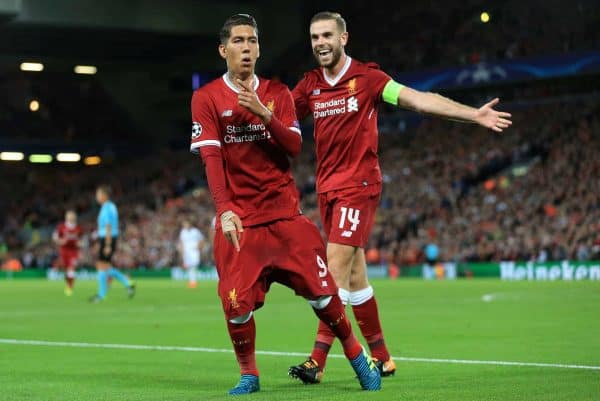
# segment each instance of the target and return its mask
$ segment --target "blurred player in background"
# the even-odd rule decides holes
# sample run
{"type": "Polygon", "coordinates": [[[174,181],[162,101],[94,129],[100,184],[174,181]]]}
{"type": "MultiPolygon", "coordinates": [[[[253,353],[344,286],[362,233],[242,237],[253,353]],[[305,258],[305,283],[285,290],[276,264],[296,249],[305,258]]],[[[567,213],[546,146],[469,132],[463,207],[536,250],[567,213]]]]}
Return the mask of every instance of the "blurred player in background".
{"type": "MultiPolygon", "coordinates": [[[[339,13],[321,12],[313,16],[310,25],[311,48],[320,68],[309,71],[292,91],[299,119],[313,115],[317,158],[317,189],[322,223],[328,240],[327,253],[329,268],[339,288],[342,302],[351,304],[357,322],[383,376],[393,375],[396,368],[385,343],[373,290],[368,281],[364,250],[368,240],[381,194],[382,178],[377,155],[378,136],[377,125],[377,108],[382,102],[449,119],[478,124],[500,133],[511,124],[509,113],[499,112],[492,108],[499,100],[495,99],[478,109],[461,104],[436,94],[417,91],[398,83],[372,63],[363,63],[348,56],[344,48],[348,40],[345,21],[339,13]]],[[[305,363],[289,368],[289,374],[307,383],[320,383],[328,353],[335,337],[328,326],[320,323],[312,354],[305,363]]]]}
{"type": "Polygon", "coordinates": [[[98,227],[98,236],[100,243],[98,259],[96,263],[98,284],[98,293],[90,298],[90,302],[96,303],[105,299],[108,289],[108,277],[114,278],[123,284],[127,290],[130,299],[135,295],[135,285],[123,274],[112,265],[112,258],[117,246],[117,242],[119,233],[119,220],[117,207],[110,199],[110,187],[103,185],[97,188],[96,195],[96,200],[101,206],[97,221],[98,227]]]}
{"type": "Polygon", "coordinates": [[[291,174],[290,158],[298,154],[301,147],[301,136],[290,92],[283,84],[257,77],[254,71],[259,54],[258,31],[255,19],[247,14],[237,14],[226,20],[220,34],[219,54],[226,61],[227,71],[222,77],[211,82],[194,92],[191,105],[193,121],[191,151],[200,153],[205,166],[209,186],[217,211],[214,256],[219,275],[218,292],[221,298],[229,333],[240,368],[241,376],[239,383],[228,392],[232,395],[245,394],[260,391],[259,376],[255,355],[256,328],[253,311],[261,307],[271,283],[278,282],[295,290],[296,294],[306,298],[317,316],[328,325],[339,339],[363,389],[379,390],[381,382],[379,372],[354,335],[337,292],[336,286],[327,269],[324,243],[316,226],[300,213],[298,192],[291,174]]]}
{"type": "Polygon", "coordinates": [[[205,244],[205,238],[197,227],[193,227],[189,218],[185,218],[182,223],[182,228],[180,232],[178,248],[182,259],[182,263],[188,274],[188,288],[197,288],[197,270],[201,263],[201,254],[205,244]]]}
{"type": "Polygon", "coordinates": [[[66,286],[64,293],[68,296],[72,296],[75,277],[75,273],[80,255],[79,256],[83,231],[77,223],[77,213],[73,210],[67,210],[65,214],[65,220],[57,226],[52,235],[53,241],[58,245],[59,249],[58,267],[64,271],[66,286]]]}

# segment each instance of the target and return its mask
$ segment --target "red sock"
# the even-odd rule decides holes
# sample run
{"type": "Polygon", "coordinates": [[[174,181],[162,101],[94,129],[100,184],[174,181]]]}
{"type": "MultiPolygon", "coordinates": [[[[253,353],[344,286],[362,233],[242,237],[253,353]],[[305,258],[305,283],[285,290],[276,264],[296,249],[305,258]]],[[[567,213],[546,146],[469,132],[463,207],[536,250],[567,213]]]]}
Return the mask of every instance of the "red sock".
{"type": "Polygon", "coordinates": [[[373,296],[365,302],[359,305],[354,305],[352,306],[355,317],[362,334],[367,342],[372,356],[377,359],[384,362],[390,360],[390,355],[384,341],[384,339],[379,318],[377,303],[374,296],[373,296]]]}
{"type": "Polygon", "coordinates": [[[256,364],[255,353],[256,325],[253,316],[248,322],[241,324],[235,324],[228,321],[227,325],[230,336],[239,365],[241,374],[250,374],[258,376],[259,374],[256,364]]]}
{"type": "Polygon", "coordinates": [[[317,335],[313,350],[311,354],[311,358],[315,360],[318,364],[322,371],[324,370],[329,350],[334,341],[336,336],[330,327],[323,322],[324,321],[319,320],[317,335]]]}
{"type": "MultiPolygon", "coordinates": [[[[357,357],[363,349],[352,331],[351,325],[345,313],[344,307],[338,295],[334,295],[329,303],[325,308],[318,310],[313,308],[316,314],[323,323],[334,333],[336,337],[340,339],[345,354],[348,359],[353,359],[357,357]]],[[[324,359],[322,364],[317,360],[320,366],[324,366],[324,359]]],[[[321,338],[327,338],[325,336],[321,338]]]]}

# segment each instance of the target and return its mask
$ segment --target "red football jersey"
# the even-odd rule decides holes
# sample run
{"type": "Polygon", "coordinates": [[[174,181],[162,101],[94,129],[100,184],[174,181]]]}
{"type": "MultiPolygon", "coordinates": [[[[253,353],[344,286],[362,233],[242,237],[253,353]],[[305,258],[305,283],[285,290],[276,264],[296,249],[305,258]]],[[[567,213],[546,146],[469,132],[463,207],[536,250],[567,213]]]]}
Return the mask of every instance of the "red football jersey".
{"type": "MultiPolygon", "coordinates": [[[[191,152],[201,152],[211,146],[220,148],[227,186],[232,194],[233,209],[239,216],[245,226],[255,225],[274,220],[291,217],[300,213],[296,184],[292,178],[288,156],[276,143],[260,118],[238,104],[238,90],[225,74],[220,78],[210,82],[195,92],[192,99],[192,117],[193,121],[191,147],[191,152]]],[[[290,91],[286,86],[280,83],[260,78],[254,75],[254,89],[262,103],[272,111],[273,115],[285,126],[301,135],[290,91]]]]}
{"type": "Polygon", "coordinates": [[[64,222],[59,224],[56,230],[57,235],[59,239],[66,239],[66,243],[60,246],[61,250],[79,250],[78,242],[81,238],[83,231],[79,225],[69,226],[64,222]]]}
{"type": "Polygon", "coordinates": [[[309,71],[292,91],[298,117],[303,118],[312,112],[314,123],[314,133],[317,157],[317,189],[319,193],[345,188],[366,185],[381,182],[381,172],[379,166],[377,152],[378,144],[377,107],[381,101],[384,87],[392,78],[380,70],[376,64],[360,62],[349,57],[336,79],[327,78],[323,69],[319,68],[309,71]]]}

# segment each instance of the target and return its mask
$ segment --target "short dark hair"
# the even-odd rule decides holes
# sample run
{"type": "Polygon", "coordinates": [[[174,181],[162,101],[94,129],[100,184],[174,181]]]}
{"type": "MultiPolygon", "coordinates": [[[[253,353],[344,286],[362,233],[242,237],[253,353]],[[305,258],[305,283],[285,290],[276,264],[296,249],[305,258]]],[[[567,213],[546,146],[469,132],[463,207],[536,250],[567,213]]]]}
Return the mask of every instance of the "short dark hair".
{"type": "Polygon", "coordinates": [[[97,190],[102,192],[106,194],[109,198],[111,195],[111,187],[108,185],[106,185],[102,184],[104,185],[99,185],[97,188],[97,190]]]}
{"type": "Polygon", "coordinates": [[[258,35],[258,28],[255,18],[248,14],[235,14],[227,19],[224,23],[220,31],[220,43],[225,44],[231,36],[231,28],[235,26],[246,25],[251,26],[256,32],[257,37],[258,35]]]}
{"type": "Polygon", "coordinates": [[[328,11],[323,11],[318,13],[313,16],[310,22],[311,26],[315,22],[325,20],[334,20],[341,33],[346,32],[346,22],[340,13],[328,11]]]}

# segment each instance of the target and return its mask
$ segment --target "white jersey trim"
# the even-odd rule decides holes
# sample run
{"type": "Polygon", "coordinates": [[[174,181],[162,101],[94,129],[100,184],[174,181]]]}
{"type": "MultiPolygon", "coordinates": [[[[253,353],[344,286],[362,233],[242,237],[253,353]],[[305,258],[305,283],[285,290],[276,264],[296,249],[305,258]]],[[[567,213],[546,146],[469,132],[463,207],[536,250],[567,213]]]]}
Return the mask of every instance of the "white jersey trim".
{"type": "Polygon", "coordinates": [[[204,141],[199,141],[191,144],[190,149],[191,153],[198,153],[198,148],[205,146],[214,146],[221,147],[221,145],[220,141],[216,140],[202,140],[204,141]]]}
{"type": "Polygon", "coordinates": [[[322,70],[323,76],[326,82],[331,86],[335,86],[348,70],[350,66],[352,60],[350,56],[346,56],[346,61],[344,65],[340,71],[334,78],[330,78],[328,77],[324,68],[322,70]]]}
{"type": "MultiPolygon", "coordinates": [[[[222,76],[225,83],[230,89],[236,93],[240,93],[240,90],[231,82],[227,73],[226,73],[222,76]]],[[[259,85],[259,79],[256,74],[253,75],[254,91],[256,91],[259,85]]]]}
{"type": "Polygon", "coordinates": [[[301,129],[299,129],[296,127],[287,127],[291,130],[295,132],[301,136],[302,136],[302,134],[300,130],[301,129]]]}

